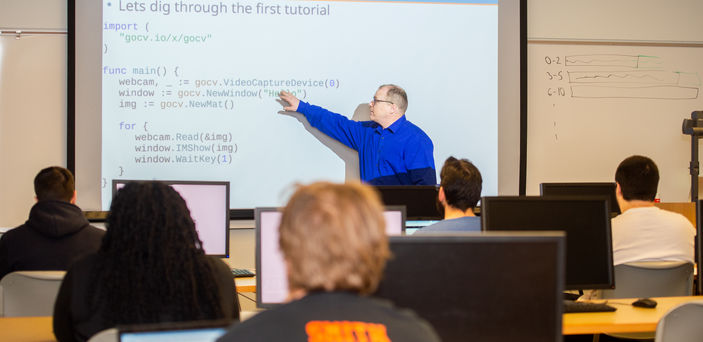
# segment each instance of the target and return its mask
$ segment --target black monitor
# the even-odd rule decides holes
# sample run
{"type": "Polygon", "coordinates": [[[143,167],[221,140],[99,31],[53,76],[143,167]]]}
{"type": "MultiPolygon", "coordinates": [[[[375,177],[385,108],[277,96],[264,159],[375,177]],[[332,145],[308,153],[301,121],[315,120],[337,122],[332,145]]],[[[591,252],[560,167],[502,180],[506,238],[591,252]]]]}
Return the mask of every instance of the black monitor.
{"type": "Polygon", "coordinates": [[[520,230],[525,231],[544,230],[565,231],[567,236],[566,263],[566,289],[614,289],[613,258],[609,210],[605,198],[541,197],[520,197],[507,196],[503,197],[482,197],[482,229],[487,231],[520,230]]]}
{"type": "MultiPolygon", "coordinates": [[[[175,181],[169,180],[160,182],[167,184],[176,190],[186,202],[204,250],[206,254],[225,258],[229,257],[229,192],[230,183],[226,181],[175,181]]],[[[113,197],[128,182],[139,182],[144,180],[112,180],[113,197]]]]}
{"type": "Polygon", "coordinates": [[[438,188],[432,185],[426,186],[416,186],[374,186],[380,193],[382,202],[386,205],[402,205],[406,207],[407,220],[439,220],[443,219],[443,215],[442,210],[437,201],[438,188]]]}
{"type": "Polygon", "coordinates": [[[390,237],[390,248],[393,256],[386,265],[383,278],[374,296],[390,300],[399,308],[409,308],[432,325],[443,341],[474,341],[491,342],[516,341],[531,342],[562,341],[562,319],[565,239],[562,232],[522,232],[502,233],[471,233],[443,235],[390,237]]]}
{"type": "Polygon", "coordinates": [[[607,198],[609,205],[611,218],[621,213],[616,197],[616,183],[612,182],[573,182],[569,183],[540,183],[540,195],[553,197],[554,196],[586,197],[599,196],[607,198]]]}
{"type": "MultiPolygon", "coordinates": [[[[288,295],[287,271],[283,256],[279,248],[279,226],[282,214],[281,208],[255,208],[255,217],[257,288],[257,307],[262,308],[271,308],[283,303],[288,295]]],[[[391,236],[405,234],[405,206],[385,206],[384,213],[387,234],[391,236]]]]}

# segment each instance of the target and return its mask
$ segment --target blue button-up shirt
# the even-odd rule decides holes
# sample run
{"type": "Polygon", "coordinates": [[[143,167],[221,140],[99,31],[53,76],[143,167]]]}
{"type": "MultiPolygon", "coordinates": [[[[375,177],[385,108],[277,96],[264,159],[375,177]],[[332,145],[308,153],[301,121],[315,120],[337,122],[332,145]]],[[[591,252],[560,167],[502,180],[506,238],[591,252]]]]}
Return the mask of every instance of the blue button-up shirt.
{"type": "Polygon", "coordinates": [[[304,115],[312,126],[358,152],[360,168],[360,176],[362,180],[374,185],[436,185],[436,175],[433,154],[433,144],[429,137],[418,127],[408,121],[404,115],[384,130],[378,123],[371,121],[358,122],[320,107],[301,101],[297,111],[304,115]]]}

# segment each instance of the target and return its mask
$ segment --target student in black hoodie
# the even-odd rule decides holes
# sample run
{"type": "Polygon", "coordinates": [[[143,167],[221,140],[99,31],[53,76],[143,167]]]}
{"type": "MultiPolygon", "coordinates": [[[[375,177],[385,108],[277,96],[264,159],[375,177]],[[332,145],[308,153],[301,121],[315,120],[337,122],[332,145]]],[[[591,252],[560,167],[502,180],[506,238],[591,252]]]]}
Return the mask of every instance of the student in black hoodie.
{"type": "Polygon", "coordinates": [[[91,226],[83,214],[80,208],[75,205],[76,195],[74,184],[74,178],[70,171],[61,167],[53,166],[41,170],[34,179],[34,185],[37,203],[31,209],[28,220],[24,224],[5,233],[0,239],[0,278],[13,271],[34,270],[65,270],[71,265],[73,261],[83,256],[97,251],[105,232],[98,228],[91,226]]]}

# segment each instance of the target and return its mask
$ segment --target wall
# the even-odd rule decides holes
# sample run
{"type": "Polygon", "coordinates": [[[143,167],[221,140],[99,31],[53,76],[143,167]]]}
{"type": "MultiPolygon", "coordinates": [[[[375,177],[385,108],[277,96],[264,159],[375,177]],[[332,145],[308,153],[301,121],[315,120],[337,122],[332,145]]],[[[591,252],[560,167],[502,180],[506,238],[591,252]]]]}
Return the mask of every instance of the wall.
{"type": "MultiPolygon", "coordinates": [[[[50,165],[66,166],[66,34],[21,34],[19,40],[13,35],[0,35],[0,157],[0,227],[11,227],[21,224],[26,220],[29,209],[34,202],[33,179],[39,169],[50,165]]],[[[0,7],[0,30],[21,30],[66,31],[67,23],[65,1],[53,0],[3,0],[0,7]]]]}
{"type": "Polygon", "coordinates": [[[665,202],[687,201],[690,197],[690,136],[682,135],[681,128],[683,118],[689,118],[693,110],[703,110],[703,99],[700,92],[703,69],[703,23],[695,17],[703,8],[703,3],[693,0],[678,0],[666,2],[648,0],[600,1],[579,2],[571,1],[533,0],[528,3],[528,115],[527,194],[538,194],[540,182],[573,181],[613,181],[615,169],[621,160],[633,154],[648,155],[658,163],[661,177],[658,197],[665,202]]]}
{"type": "MultiPolygon", "coordinates": [[[[528,194],[536,194],[539,182],[575,180],[610,181],[617,162],[629,154],[638,153],[652,155],[659,163],[662,173],[661,198],[666,201],[680,201],[688,199],[688,137],[680,134],[680,122],[694,108],[703,109],[698,101],[660,101],[653,99],[633,101],[617,100],[607,101],[564,98],[555,103],[545,96],[547,65],[543,63],[545,55],[562,56],[575,53],[623,52],[627,54],[654,54],[665,58],[672,68],[680,68],[700,73],[699,58],[677,59],[700,49],[690,47],[666,48],[647,46],[635,49],[619,43],[626,42],[660,43],[664,42],[695,43],[703,41],[703,22],[696,17],[703,11],[703,2],[692,0],[678,0],[665,2],[658,0],[581,1],[567,0],[529,0],[528,4],[529,80],[528,194]],[[639,110],[655,102],[657,109],[644,114],[639,110]],[[598,46],[582,44],[593,41],[611,44],[598,46]],[[578,147],[577,152],[569,152],[568,147],[578,147]],[[640,141],[652,141],[641,146],[640,141]],[[569,42],[562,46],[556,42],[569,42]]],[[[65,35],[24,35],[18,40],[13,36],[3,35],[0,39],[0,157],[0,227],[13,227],[23,222],[33,201],[32,179],[39,169],[48,165],[66,165],[65,68],[66,64],[65,35]]],[[[66,30],[66,2],[61,0],[3,0],[0,5],[0,30],[15,29],[66,30]]]]}

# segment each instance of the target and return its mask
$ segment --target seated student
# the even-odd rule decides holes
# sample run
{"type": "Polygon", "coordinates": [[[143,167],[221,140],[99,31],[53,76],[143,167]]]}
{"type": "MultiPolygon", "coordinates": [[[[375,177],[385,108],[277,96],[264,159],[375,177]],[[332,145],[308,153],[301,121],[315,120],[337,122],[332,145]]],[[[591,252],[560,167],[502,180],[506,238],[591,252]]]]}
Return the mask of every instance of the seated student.
{"type": "Polygon", "coordinates": [[[77,259],[83,256],[94,252],[99,248],[101,240],[105,232],[98,228],[91,226],[76,203],[76,193],[74,187],[74,178],[70,171],[62,167],[54,166],[41,170],[34,179],[34,188],[37,202],[30,211],[28,220],[22,225],[7,232],[0,239],[0,278],[13,271],[32,270],[65,270],[77,259]]]}
{"type": "Polygon", "coordinates": [[[693,263],[694,257],[694,240],[696,231],[692,224],[682,215],[657,208],[654,204],[659,178],[658,168],[651,159],[643,156],[632,156],[622,161],[618,167],[615,174],[616,186],[616,198],[623,214],[612,219],[612,240],[614,265],[632,262],[645,261],[687,261],[693,263]]]}
{"type": "Polygon", "coordinates": [[[291,302],[259,314],[235,326],[217,341],[385,341],[430,342],[440,340],[429,324],[408,311],[397,309],[387,302],[367,297],[377,287],[390,252],[386,235],[383,209],[377,194],[367,186],[359,184],[346,184],[316,183],[311,185],[300,187],[292,196],[283,212],[279,230],[280,236],[279,244],[288,268],[289,298],[291,302]]]}
{"type": "Polygon", "coordinates": [[[438,200],[444,208],[444,220],[430,225],[415,232],[414,234],[420,234],[440,232],[465,231],[481,231],[481,222],[480,217],[475,216],[473,211],[481,197],[482,179],[480,172],[472,163],[465,159],[459,160],[453,157],[449,157],[445,162],[440,173],[441,180],[438,195],[438,200]]]}
{"type": "Polygon", "coordinates": [[[231,271],[220,259],[205,255],[185,202],[175,190],[164,184],[156,182],[128,183],[113,199],[106,223],[107,232],[99,251],[76,262],[68,271],[61,285],[55,304],[53,322],[54,333],[59,341],[85,341],[97,332],[117,325],[219,319],[237,320],[239,316],[238,301],[231,271]]]}

